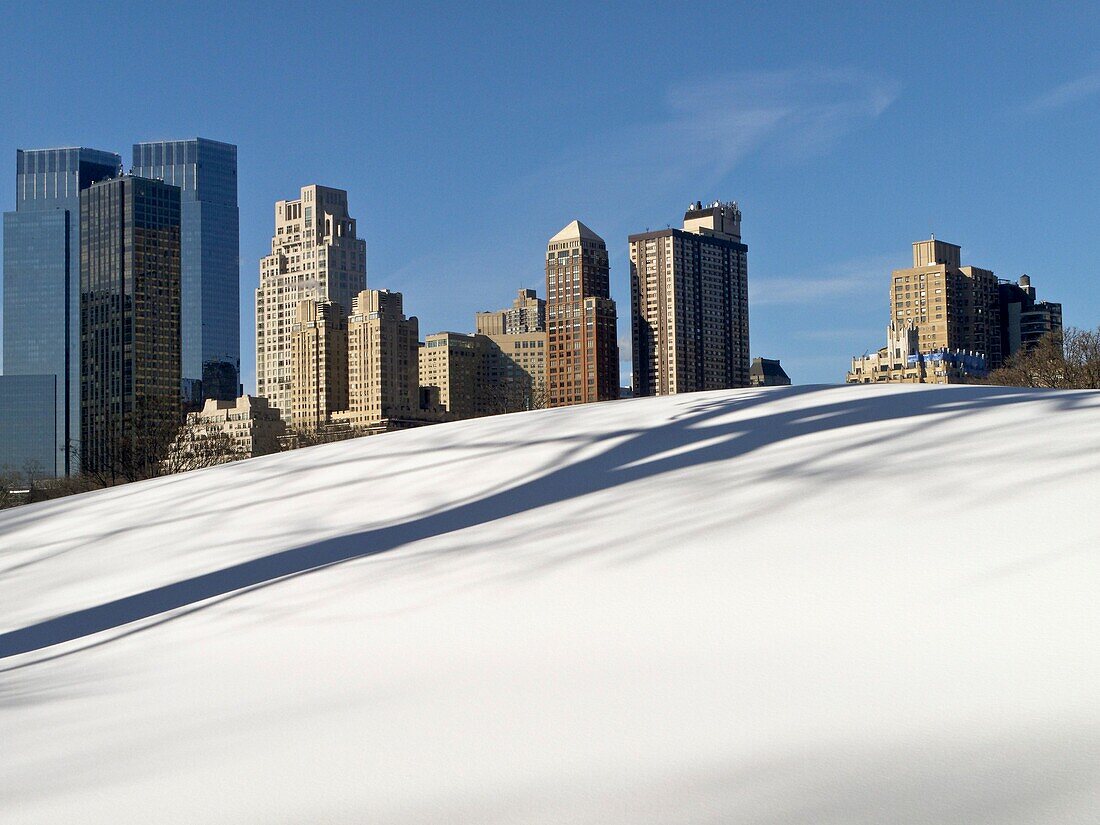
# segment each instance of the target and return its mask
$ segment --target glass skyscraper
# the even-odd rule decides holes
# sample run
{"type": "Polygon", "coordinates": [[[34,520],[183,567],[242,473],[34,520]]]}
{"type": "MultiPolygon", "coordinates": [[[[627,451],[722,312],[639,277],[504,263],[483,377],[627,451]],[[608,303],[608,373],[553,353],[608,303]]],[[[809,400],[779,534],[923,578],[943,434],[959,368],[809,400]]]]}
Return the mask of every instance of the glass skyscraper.
{"type": "Polygon", "coordinates": [[[63,457],[57,448],[56,427],[56,388],[59,378],[55,375],[0,375],[0,475],[17,475],[57,476],[63,464],[63,457]]]}
{"type": "Polygon", "coordinates": [[[81,460],[84,471],[131,478],[143,476],[140,465],[161,458],[160,450],[173,438],[180,423],[181,219],[180,188],[159,181],[128,175],[95,184],[81,194],[81,460]]]}
{"type": "Polygon", "coordinates": [[[239,337],[239,217],[237,194],[237,146],[201,138],[189,140],[134,143],[132,175],[158,179],[181,189],[182,333],[182,395],[189,404],[201,404],[202,397],[230,401],[239,395],[240,344],[239,337]]]}
{"type": "Polygon", "coordinates": [[[118,154],[85,148],[17,150],[16,211],[4,213],[4,325],[3,338],[5,375],[56,375],[55,426],[36,431],[53,434],[57,472],[65,475],[77,469],[73,454],[80,437],[80,193],[96,181],[115,177],[121,172],[121,159],[118,154]]]}

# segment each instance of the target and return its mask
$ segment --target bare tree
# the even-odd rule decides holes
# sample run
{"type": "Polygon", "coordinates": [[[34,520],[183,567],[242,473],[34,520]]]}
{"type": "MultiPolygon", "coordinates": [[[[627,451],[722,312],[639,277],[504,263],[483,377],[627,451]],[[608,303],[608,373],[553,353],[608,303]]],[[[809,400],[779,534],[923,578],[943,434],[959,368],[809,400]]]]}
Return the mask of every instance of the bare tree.
{"type": "Polygon", "coordinates": [[[1023,349],[1007,359],[1004,366],[990,373],[983,383],[1008,386],[1073,389],[1100,389],[1100,330],[1084,330],[1068,328],[1061,332],[1054,332],[1044,336],[1034,346],[1023,349]]]}
{"type": "Polygon", "coordinates": [[[369,434],[369,429],[352,425],[346,422],[335,422],[316,426],[294,425],[288,426],[286,434],[279,438],[280,451],[287,451],[312,446],[357,438],[369,434]]]}
{"type": "Polygon", "coordinates": [[[154,477],[162,474],[163,465],[183,424],[182,407],[178,399],[165,399],[137,397],[131,410],[122,418],[112,416],[106,421],[105,432],[101,432],[94,443],[81,445],[79,449],[81,473],[99,486],[107,487],[154,477]]]}
{"type": "Polygon", "coordinates": [[[1063,350],[1073,385],[1077,388],[1100,389],[1100,328],[1093,330],[1070,329],[1065,338],[1063,350]]]}
{"type": "Polygon", "coordinates": [[[8,471],[0,472],[0,510],[18,506],[25,503],[29,500],[23,485],[23,481],[18,473],[8,471]]]}
{"type": "Polygon", "coordinates": [[[249,457],[247,451],[233,439],[230,434],[218,427],[201,422],[186,422],[179,430],[160,466],[160,474],[165,475],[172,474],[219,465],[249,457]]]}
{"type": "Polygon", "coordinates": [[[545,408],[549,398],[544,381],[532,381],[530,377],[524,373],[511,376],[503,376],[485,386],[485,415],[493,415],[545,408]]]}

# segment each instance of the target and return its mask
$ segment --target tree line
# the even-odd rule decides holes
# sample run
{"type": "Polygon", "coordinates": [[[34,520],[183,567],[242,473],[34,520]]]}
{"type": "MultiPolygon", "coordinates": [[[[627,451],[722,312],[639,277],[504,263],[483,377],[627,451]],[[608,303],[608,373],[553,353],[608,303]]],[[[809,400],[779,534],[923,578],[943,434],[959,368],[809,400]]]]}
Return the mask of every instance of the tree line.
{"type": "MultiPolygon", "coordinates": [[[[187,421],[182,405],[174,400],[137,398],[125,428],[112,421],[105,436],[99,439],[94,451],[74,447],[70,453],[82,472],[70,477],[52,478],[36,466],[0,469],[0,509],[223,464],[249,457],[249,453],[228,433],[215,424],[187,421]]],[[[489,389],[484,400],[484,415],[490,415],[546,407],[547,395],[544,385],[518,379],[498,382],[489,389]]],[[[283,451],[371,435],[374,430],[345,424],[325,424],[314,427],[291,425],[279,440],[279,450],[283,451]]]]}
{"type": "Polygon", "coordinates": [[[1061,389],[1100,389],[1100,328],[1093,330],[1068,328],[1063,331],[1048,333],[1032,346],[1022,349],[1008,358],[1002,367],[989,373],[981,383],[1004,386],[1061,389]]]}

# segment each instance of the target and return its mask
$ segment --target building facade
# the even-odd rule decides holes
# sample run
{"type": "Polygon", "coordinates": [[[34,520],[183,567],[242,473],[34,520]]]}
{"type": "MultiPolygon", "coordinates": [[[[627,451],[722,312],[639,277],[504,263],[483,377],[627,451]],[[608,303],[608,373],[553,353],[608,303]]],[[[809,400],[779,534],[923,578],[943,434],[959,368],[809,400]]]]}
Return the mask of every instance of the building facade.
{"type": "Polygon", "coordinates": [[[240,395],[239,284],[239,222],[236,145],[200,138],[188,140],[147,142],[133,144],[133,175],[160,179],[181,189],[181,321],[182,361],[181,394],[189,404],[198,405],[204,397],[230,401],[240,395]]]}
{"type": "Polygon", "coordinates": [[[60,377],[54,374],[42,375],[6,375],[0,375],[0,476],[12,477],[43,476],[54,477],[62,474],[64,456],[57,450],[57,385],[60,377]]]}
{"type": "Polygon", "coordinates": [[[1018,352],[1035,346],[1045,335],[1062,332],[1062,304],[1038,300],[1036,290],[1032,285],[1030,277],[1025,274],[1020,277],[1018,282],[1002,281],[998,283],[998,297],[1000,316],[1001,350],[1003,358],[1007,359],[1018,352]]]}
{"type": "Polygon", "coordinates": [[[617,341],[617,316],[615,302],[610,298],[608,253],[604,240],[577,219],[548,240],[546,261],[547,294],[546,307],[547,341],[547,406],[553,407],[617,399],[619,395],[619,357],[617,341]]]}
{"type": "Polygon", "coordinates": [[[81,464],[86,472],[113,472],[153,458],[161,440],[169,444],[180,422],[180,192],[178,187],[141,177],[125,176],[94,183],[80,195],[81,464]]]}
{"type": "Polygon", "coordinates": [[[436,392],[448,419],[462,419],[522,411],[545,407],[546,332],[533,332],[510,335],[493,335],[442,332],[428,335],[420,348],[420,389],[436,392]]]}
{"type": "Polygon", "coordinates": [[[998,367],[1001,362],[997,280],[992,271],[972,266],[961,266],[961,247],[936,240],[933,236],[930,240],[913,243],[913,268],[892,271],[891,302],[891,320],[917,329],[918,349],[923,353],[942,351],[970,351],[986,357],[987,369],[998,367]]]}
{"type": "Polygon", "coordinates": [[[496,365],[489,370],[496,383],[489,388],[495,412],[504,413],[543,408],[547,406],[546,360],[547,344],[547,335],[545,331],[530,332],[487,336],[492,345],[491,355],[496,359],[496,365]]]}
{"type": "Polygon", "coordinates": [[[428,411],[421,409],[419,377],[419,327],[417,317],[405,317],[401,293],[384,290],[365,290],[356,297],[348,324],[348,361],[349,403],[347,411],[336,415],[336,420],[347,421],[352,427],[381,430],[429,420],[428,411]]]}
{"type": "Polygon", "coordinates": [[[669,229],[630,236],[634,395],[660,395],[748,386],[750,369],[747,270],[747,246],[741,242],[741,213],[736,202],[715,202],[705,207],[696,201],[684,215],[683,230],[669,229]]]}
{"type": "Polygon", "coordinates": [[[887,345],[872,353],[854,357],[846,378],[846,383],[927,383],[946,384],[965,383],[985,374],[987,362],[984,355],[970,351],[936,350],[921,353],[917,328],[891,322],[887,329],[887,345]]]}
{"type": "Polygon", "coordinates": [[[912,268],[893,270],[890,285],[890,322],[887,332],[887,345],[874,353],[853,358],[846,380],[850,383],[892,382],[943,383],[961,383],[982,377],[1003,363],[998,281],[991,270],[961,265],[961,247],[932,238],[916,242],[912,246],[912,268]]]}
{"type": "Polygon", "coordinates": [[[16,151],[16,209],[4,214],[3,273],[3,342],[5,375],[52,375],[56,377],[54,425],[34,430],[39,437],[52,431],[54,440],[48,450],[57,454],[57,461],[45,462],[60,475],[74,474],[79,468],[80,412],[80,193],[96,181],[117,177],[121,172],[121,159],[117,154],[84,147],[16,151]]]}
{"type": "Polygon", "coordinates": [[[291,332],[293,425],[303,429],[314,429],[329,423],[333,414],[348,409],[348,337],[347,320],[341,305],[328,301],[306,300],[299,302],[291,332]]]}
{"type": "MultiPolygon", "coordinates": [[[[200,411],[188,413],[185,426],[181,432],[173,449],[180,454],[202,452],[211,439],[227,437],[231,451],[226,460],[249,458],[279,452],[280,440],[286,433],[286,426],[278,410],[271,408],[265,398],[245,395],[231,400],[207,399],[200,411]]],[[[178,466],[187,466],[187,461],[178,461],[178,466]]]]}
{"type": "Polygon", "coordinates": [[[349,310],[356,296],[366,288],[366,244],[356,235],[356,221],[348,215],[347,192],[314,185],[303,187],[299,200],[277,202],[275,206],[275,227],[271,254],[262,258],[260,266],[260,285],[256,292],[257,393],[279,409],[286,420],[294,420],[293,369],[291,334],[300,301],[329,301],[349,310]]]}
{"type": "Polygon", "coordinates": [[[749,385],[755,387],[764,386],[791,386],[791,381],[778,359],[767,359],[759,357],[753,360],[750,369],[749,385]]]}
{"type": "Polygon", "coordinates": [[[476,333],[489,335],[513,335],[545,331],[546,311],[546,301],[538,298],[535,289],[519,289],[512,307],[495,311],[480,312],[475,314],[476,333]]]}
{"type": "Polygon", "coordinates": [[[496,413],[493,389],[499,379],[496,349],[488,336],[444,331],[428,335],[419,350],[419,382],[422,387],[439,389],[439,402],[451,419],[467,419],[496,413]]]}
{"type": "Polygon", "coordinates": [[[480,312],[475,315],[476,332],[489,338],[496,349],[498,364],[495,370],[499,383],[496,393],[500,401],[501,412],[512,412],[545,407],[547,402],[546,364],[547,342],[545,301],[538,298],[534,289],[520,289],[511,308],[490,312],[480,312]]]}

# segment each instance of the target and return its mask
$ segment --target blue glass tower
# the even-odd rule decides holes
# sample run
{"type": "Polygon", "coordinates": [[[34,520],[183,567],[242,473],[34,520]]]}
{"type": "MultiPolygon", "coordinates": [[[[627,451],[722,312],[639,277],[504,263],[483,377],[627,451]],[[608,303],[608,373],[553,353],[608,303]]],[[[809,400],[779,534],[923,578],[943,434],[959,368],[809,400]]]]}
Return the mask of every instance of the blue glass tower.
{"type": "Polygon", "coordinates": [[[121,159],[118,154],[85,148],[17,150],[16,211],[4,213],[4,335],[4,374],[56,376],[55,426],[41,432],[52,431],[58,472],[68,474],[76,470],[74,454],[80,434],[80,193],[96,181],[115,177],[121,172],[121,159]]]}
{"type": "Polygon", "coordinates": [[[56,427],[56,395],[57,375],[0,375],[0,473],[57,476],[63,463],[63,457],[57,448],[56,427]]]}
{"type": "Polygon", "coordinates": [[[159,181],[128,175],[95,184],[81,194],[81,469],[105,478],[134,480],[147,477],[180,425],[180,329],[181,213],[180,188],[159,181]]]}
{"type": "Polygon", "coordinates": [[[133,175],[162,180],[181,189],[181,249],[182,397],[191,404],[201,403],[202,398],[233,400],[239,395],[240,340],[239,336],[239,214],[237,196],[237,149],[234,145],[201,138],[191,140],[146,142],[133,145],[133,175]]]}

